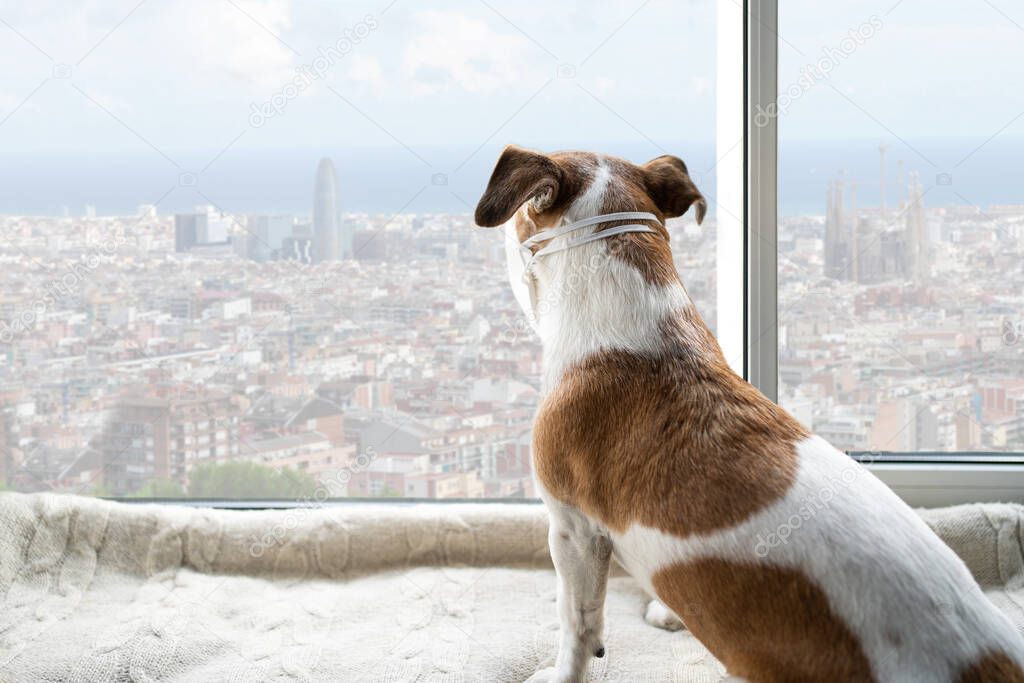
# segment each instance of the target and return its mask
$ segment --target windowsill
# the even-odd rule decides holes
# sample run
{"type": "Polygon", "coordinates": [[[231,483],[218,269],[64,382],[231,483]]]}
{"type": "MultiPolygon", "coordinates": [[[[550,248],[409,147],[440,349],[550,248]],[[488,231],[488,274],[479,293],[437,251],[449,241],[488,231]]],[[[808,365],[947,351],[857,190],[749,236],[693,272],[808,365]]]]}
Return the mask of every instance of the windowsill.
{"type": "Polygon", "coordinates": [[[104,500],[132,504],[152,504],[239,510],[264,510],[302,508],[340,507],[349,505],[362,506],[378,505],[383,506],[395,506],[459,504],[478,504],[487,505],[520,504],[536,505],[542,503],[538,498],[452,498],[448,499],[426,498],[388,498],[372,497],[330,498],[323,501],[283,499],[206,499],[174,498],[133,498],[103,497],[104,500]]]}
{"type": "Polygon", "coordinates": [[[1024,468],[1017,464],[966,462],[875,462],[867,467],[912,507],[937,507],[973,503],[1004,502],[1024,503],[1024,468]]]}
{"type": "MultiPolygon", "coordinates": [[[[1024,455],[993,453],[953,454],[945,453],[893,454],[853,454],[859,460],[869,460],[865,465],[912,507],[942,507],[961,504],[997,502],[1024,503],[1024,455]],[[956,457],[956,461],[942,460],[943,456],[947,458],[956,457]]],[[[286,509],[300,507],[333,507],[355,505],[407,506],[429,504],[471,504],[494,505],[520,504],[537,505],[541,500],[522,498],[431,499],[427,498],[333,498],[322,501],[279,499],[210,499],[106,498],[114,501],[132,504],[155,504],[240,510],[286,509]]]]}

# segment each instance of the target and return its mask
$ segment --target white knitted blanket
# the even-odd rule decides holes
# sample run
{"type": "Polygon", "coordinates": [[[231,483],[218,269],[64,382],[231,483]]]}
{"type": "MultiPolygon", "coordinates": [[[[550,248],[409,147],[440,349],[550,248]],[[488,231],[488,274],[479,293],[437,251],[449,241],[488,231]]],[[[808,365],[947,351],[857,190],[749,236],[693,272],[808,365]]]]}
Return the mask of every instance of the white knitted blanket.
{"type": "MultiPolygon", "coordinates": [[[[222,511],[151,505],[125,505],[72,496],[0,494],[0,681],[428,681],[439,683],[521,681],[555,654],[557,629],[553,575],[546,549],[546,516],[542,506],[526,504],[350,505],[267,512],[222,511]]],[[[641,618],[646,598],[630,578],[618,574],[611,579],[607,607],[606,657],[592,663],[591,681],[718,681],[725,672],[687,632],[668,633],[646,625],[641,618]]],[[[1024,555],[1021,543],[1022,507],[1009,505],[976,505],[923,512],[924,517],[965,560],[995,603],[1024,627],[1024,555]]]]}

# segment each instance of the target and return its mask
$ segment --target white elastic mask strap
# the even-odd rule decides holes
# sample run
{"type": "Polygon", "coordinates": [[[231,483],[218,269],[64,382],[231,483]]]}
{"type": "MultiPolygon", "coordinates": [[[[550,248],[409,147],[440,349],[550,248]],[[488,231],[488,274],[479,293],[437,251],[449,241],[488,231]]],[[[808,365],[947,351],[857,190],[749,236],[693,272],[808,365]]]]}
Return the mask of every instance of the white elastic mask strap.
{"type": "Polygon", "coordinates": [[[618,226],[570,240],[562,244],[555,244],[549,245],[535,253],[531,253],[528,247],[524,247],[524,257],[528,257],[525,264],[523,274],[524,280],[532,277],[532,267],[536,260],[540,257],[567,250],[592,242],[601,240],[621,234],[635,232],[655,233],[653,229],[645,225],[637,224],[628,224],[618,226]]]}
{"type": "Polygon", "coordinates": [[[522,242],[522,246],[529,248],[540,242],[549,240],[572,232],[579,229],[603,223],[619,220],[646,220],[657,221],[658,219],[654,214],[647,212],[618,212],[600,215],[585,219],[560,227],[543,230],[533,235],[522,242]]]}
{"type": "Polygon", "coordinates": [[[570,249],[585,244],[621,234],[633,232],[645,232],[652,233],[656,231],[646,225],[636,224],[627,224],[618,226],[570,240],[563,244],[553,245],[549,245],[534,254],[534,257],[542,256],[570,249]]]}

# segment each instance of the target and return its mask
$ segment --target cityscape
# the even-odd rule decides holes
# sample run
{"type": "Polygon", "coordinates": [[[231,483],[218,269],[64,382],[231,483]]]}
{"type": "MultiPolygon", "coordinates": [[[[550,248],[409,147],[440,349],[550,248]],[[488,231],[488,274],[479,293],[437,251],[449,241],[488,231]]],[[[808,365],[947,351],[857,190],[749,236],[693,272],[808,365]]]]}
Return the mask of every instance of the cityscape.
{"type": "MultiPolygon", "coordinates": [[[[147,204],[129,216],[101,216],[88,207],[82,216],[3,216],[0,252],[0,485],[18,491],[50,490],[103,496],[321,499],[331,497],[494,498],[535,497],[530,470],[531,420],[539,398],[541,351],[506,283],[502,232],[475,228],[470,212],[371,214],[344,211],[333,162],[323,158],[311,176],[311,215],[227,213],[210,204],[170,216],[147,204]]],[[[1024,449],[1024,205],[928,207],[925,182],[898,163],[889,178],[884,146],[880,151],[880,178],[833,177],[823,189],[822,213],[781,218],[779,234],[780,400],[799,420],[847,451],[1006,451],[1024,449]],[[858,206],[857,189],[872,183],[881,188],[878,206],[858,206]]],[[[713,329],[715,318],[715,220],[698,228],[689,216],[669,222],[674,254],[686,288],[713,329]]]]}
{"type": "Polygon", "coordinates": [[[1019,343],[1024,309],[1024,205],[975,206],[962,197],[960,206],[927,207],[927,195],[931,188],[952,186],[951,175],[939,173],[928,190],[916,172],[905,172],[902,160],[889,169],[886,145],[880,145],[878,178],[835,178],[826,185],[823,215],[782,218],[779,233],[779,341],[780,403],[834,445],[849,452],[963,452],[1024,450],[1024,345],[1019,343]],[[857,205],[857,186],[872,188],[879,198],[876,206],[857,205]]]}

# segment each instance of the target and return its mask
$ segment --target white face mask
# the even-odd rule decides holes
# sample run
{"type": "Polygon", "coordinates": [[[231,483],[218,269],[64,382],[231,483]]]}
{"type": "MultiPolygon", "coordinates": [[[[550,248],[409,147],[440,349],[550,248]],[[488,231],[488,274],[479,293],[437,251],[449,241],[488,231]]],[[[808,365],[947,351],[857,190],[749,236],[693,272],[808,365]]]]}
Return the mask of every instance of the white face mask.
{"type": "Polygon", "coordinates": [[[515,297],[526,315],[528,322],[534,330],[538,330],[537,309],[537,282],[532,270],[534,263],[539,259],[550,254],[568,250],[585,244],[621,234],[633,232],[655,232],[652,228],[641,224],[628,224],[570,239],[560,243],[554,242],[534,253],[532,247],[542,242],[564,236],[583,228],[620,220],[659,220],[654,214],[645,212],[618,212],[596,216],[563,226],[546,229],[534,234],[523,242],[519,242],[514,220],[509,221],[505,227],[506,252],[510,281],[515,297]]]}

